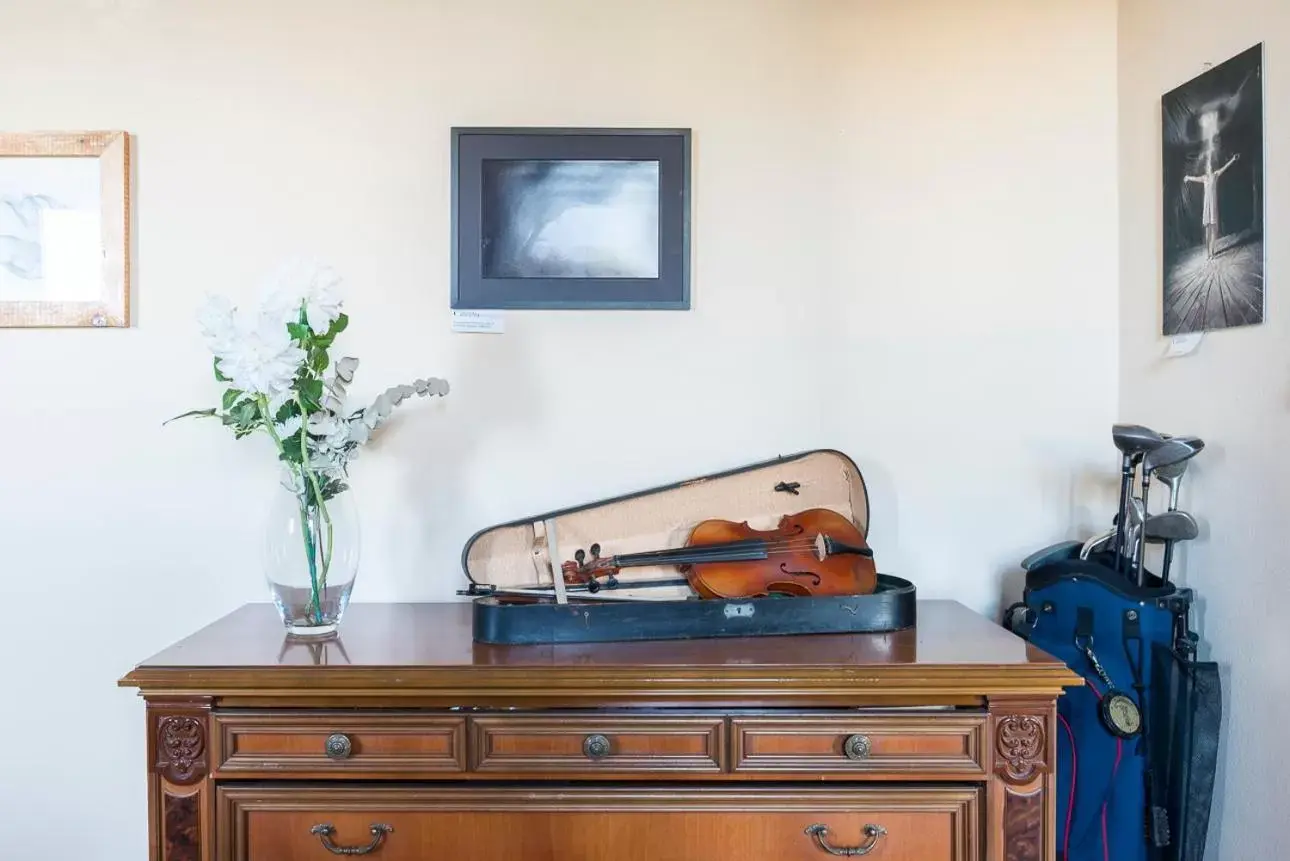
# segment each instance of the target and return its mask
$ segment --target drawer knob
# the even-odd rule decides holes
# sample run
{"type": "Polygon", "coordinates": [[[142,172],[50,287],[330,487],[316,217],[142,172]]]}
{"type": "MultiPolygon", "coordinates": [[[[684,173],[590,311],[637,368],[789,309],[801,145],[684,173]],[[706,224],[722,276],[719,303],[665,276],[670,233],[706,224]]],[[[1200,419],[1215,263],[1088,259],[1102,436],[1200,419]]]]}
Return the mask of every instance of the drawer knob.
{"type": "Polygon", "coordinates": [[[324,823],[315,825],[310,829],[310,833],[316,835],[326,850],[335,855],[365,855],[375,851],[383,839],[385,835],[393,831],[392,826],[384,824],[375,823],[371,825],[369,830],[374,837],[367,846],[348,847],[335,844],[331,839],[336,830],[332,825],[324,823]]]}
{"type": "Polygon", "coordinates": [[[333,760],[340,760],[348,758],[352,752],[352,743],[349,737],[343,733],[335,733],[327,737],[325,744],[326,755],[333,760]]]}
{"type": "Polygon", "coordinates": [[[866,844],[858,847],[836,847],[829,844],[826,839],[828,828],[822,824],[813,824],[805,829],[806,834],[813,836],[821,849],[831,855],[846,857],[863,856],[869,854],[877,846],[878,840],[888,832],[882,825],[867,824],[864,828],[864,833],[868,839],[866,844]]]}
{"type": "Polygon", "coordinates": [[[843,751],[846,757],[853,760],[865,759],[870,756],[871,750],[871,743],[869,738],[864,735],[851,735],[845,741],[843,747],[843,751]]]}
{"type": "Polygon", "coordinates": [[[602,759],[610,754],[611,748],[609,739],[605,735],[594,734],[586,737],[583,743],[582,748],[585,755],[589,758],[595,760],[602,759]]]}

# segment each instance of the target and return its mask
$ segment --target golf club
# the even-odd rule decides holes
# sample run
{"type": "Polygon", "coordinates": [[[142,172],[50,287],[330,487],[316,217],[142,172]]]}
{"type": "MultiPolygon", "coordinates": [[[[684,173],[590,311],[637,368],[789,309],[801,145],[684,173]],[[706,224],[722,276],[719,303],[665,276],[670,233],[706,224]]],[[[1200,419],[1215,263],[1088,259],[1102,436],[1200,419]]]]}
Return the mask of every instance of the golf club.
{"type": "Polygon", "coordinates": [[[1130,515],[1125,533],[1128,546],[1132,548],[1130,559],[1130,574],[1133,570],[1133,566],[1137,565],[1137,553],[1145,517],[1145,507],[1139,498],[1131,496],[1129,500],[1130,506],[1130,515]]]}
{"type": "Polygon", "coordinates": [[[1197,523],[1192,515],[1176,508],[1167,512],[1149,517],[1145,529],[1146,540],[1153,543],[1163,543],[1165,547],[1162,564],[1161,578],[1164,583],[1168,583],[1173,549],[1177,542],[1194,540],[1199,532],[1197,523]]]}
{"type": "Polygon", "coordinates": [[[1079,557],[1082,561],[1086,561],[1092,553],[1101,551],[1110,543],[1114,540],[1118,531],[1118,527],[1112,527],[1112,528],[1092,537],[1085,541],[1080,550],[1079,557]]]}
{"type": "MultiPolygon", "coordinates": [[[[1147,512],[1150,480],[1152,473],[1163,467],[1174,466],[1186,461],[1198,454],[1201,448],[1193,442],[1181,439],[1171,439],[1145,453],[1142,462],[1142,512],[1144,520],[1147,512]]],[[[1136,572],[1134,579],[1140,587],[1145,585],[1144,572],[1144,555],[1141,531],[1138,537],[1138,546],[1135,555],[1136,572]]]]}
{"type": "Polygon", "coordinates": [[[1145,541],[1152,543],[1164,543],[1174,541],[1194,540],[1198,534],[1198,524],[1192,515],[1184,511],[1175,510],[1149,516],[1144,525],[1145,541]]]}
{"type": "MultiPolygon", "coordinates": [[[[1165,440],[1159,433],[1140,425],[1124,424],[1115,424],[1112,428],[1113,442],[1122,455],[1122,475],[1116,523],[1122,526],[1126,521],[1128,509],[1128,499],[1131,492],[1136,464],[1148,452],[1164,444],[1165,440]]],[[[1124,550],[1124,529],[1119,529],[1114,541],[1115,564],[1118,570],[1124,571],[1121,562],[1124,550]]]]}
{"type": "MultiPolygon", "coordinates": [[[[1159,468],[1156,473],[1157,477],[1169,487],[1170,493],[1170,499],[1168,511],[1172,512],[1178,509],[1179,490],[1182,478],[1191,460],[1185,460],[1178,463],[1159,468]]],[[[1174,548],[1174,542],[1166,542],[1162,563],[1162,580],[1168,583],[1174,548]]],[[[1195,446],[1198,452],[1204,448],[1205,442],[1197,437],[1180,437],[1179,440],[1195,446]]]]}

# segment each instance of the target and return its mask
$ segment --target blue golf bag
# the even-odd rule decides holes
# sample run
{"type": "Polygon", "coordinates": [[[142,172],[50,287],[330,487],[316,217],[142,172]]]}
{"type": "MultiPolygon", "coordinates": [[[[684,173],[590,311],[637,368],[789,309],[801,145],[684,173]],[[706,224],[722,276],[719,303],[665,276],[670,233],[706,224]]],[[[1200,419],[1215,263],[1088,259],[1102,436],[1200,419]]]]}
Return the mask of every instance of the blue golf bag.
{"type": "Polygon", "coordinates": [[[1142,587],[1115,569],[1112,554],[1095,554],[1081,561],[1075,548],[1067,558],[1050,559],[1027,572],[1023,599],[1005,612],[1004,626],[1060,660],[1085,679],[1085,685],[1068,690],[1058,701],[1056,790],[1058,861],[1199,861],[1203,857],[1211,803],[1221,709],[1217,664],[1196,661],[1197,636],[1188,628],[1193,593],[1148,574],[1142,587]]]}

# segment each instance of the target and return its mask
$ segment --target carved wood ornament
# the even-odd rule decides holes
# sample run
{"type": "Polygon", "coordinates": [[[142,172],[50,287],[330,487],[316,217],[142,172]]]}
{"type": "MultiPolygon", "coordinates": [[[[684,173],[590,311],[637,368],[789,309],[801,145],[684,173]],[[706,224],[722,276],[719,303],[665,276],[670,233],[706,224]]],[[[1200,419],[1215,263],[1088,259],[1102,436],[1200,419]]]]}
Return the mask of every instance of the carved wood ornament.
{"type": "Polygon", "coordinates": [[[996,772],[1007,782],[1015,785],[1028,783],[1039,773],[1047,769],[1045,758],[1046,745],[1045,720],[1039,715],[1008,715],[1000,718],[996,725],[996,772]]]}
{"type": "Polygon", "coordinates": [[[189,784],[202,780],[207,769],[205,727],[203,720],[190,716],[166,716],[159,721],[157,735],[157,768],[166,779],[175,784],[189,784]]]}

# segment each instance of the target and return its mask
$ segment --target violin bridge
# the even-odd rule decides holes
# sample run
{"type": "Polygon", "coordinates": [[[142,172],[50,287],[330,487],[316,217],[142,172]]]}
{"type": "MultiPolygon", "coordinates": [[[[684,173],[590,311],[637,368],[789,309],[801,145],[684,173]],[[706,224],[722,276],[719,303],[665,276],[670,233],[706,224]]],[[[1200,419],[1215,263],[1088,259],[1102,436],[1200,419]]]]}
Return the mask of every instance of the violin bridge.
{"type": "Polygon", "coordinates": [[[815,542],[815,548],[818,559],[822,562],[827,558],[828,550],[827,539],[823,533],[818,533],[815,542]]]}

